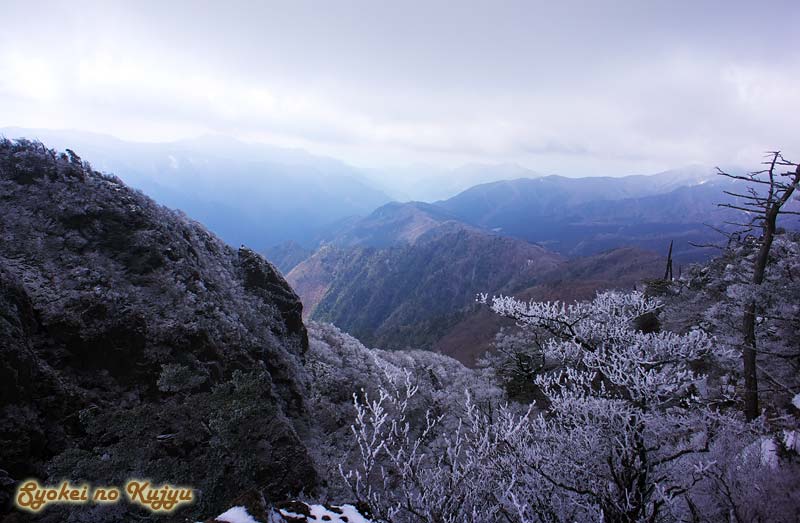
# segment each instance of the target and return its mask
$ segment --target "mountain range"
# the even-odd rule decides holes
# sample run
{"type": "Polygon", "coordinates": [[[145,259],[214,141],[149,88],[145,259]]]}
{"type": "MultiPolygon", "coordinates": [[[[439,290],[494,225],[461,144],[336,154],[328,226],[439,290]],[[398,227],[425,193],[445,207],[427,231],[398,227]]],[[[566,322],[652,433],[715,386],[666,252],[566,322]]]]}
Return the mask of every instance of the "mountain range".
{"type": "Polygon", "coordinates": [[[487,347],[499,325],[493,315],[486,320],[474,302],[479,292],[526,294],[565,299],[585,296],[601,288],[634,284],[663,270],[662,256],[630,248],[585,258],[572,259],[524,240],[505,236],[461,222],[436,205],[414,202],[404,204],[387,204],[363,219],[344,228],[340,234],[288,272],[287,279],[303,301],[306,317],[335,324],[368,344],[393,349],[413,347],[435,349],[470,364],[487,347]],[[470,339],[464,339],[464,332],[473,332],[470,339]]]}
{"type": "MultiPolygon", "coordinates": [[[[87,132],[3,128],[0,135],[40,139],[59,149],[70,148],[100,171],[113,172],[131,186],[143,190],[161,204],[184,211],[199,220],[234,247],[243,244],[281,257],[292,251],[281,269],[287,272],[302,256],[343,235],[344,229],[355,235],[360,220],[381,206],[406,195],[422,197],[451,218],[476,227],[542,244],[567,256],[591,254],[626,244],[658,249],[666,235],[676,239],[676,257],[698,260],[697,252],[688,242],[703,243],[713,233],[701,224],[723,221],[714,215],[715,204],[721,197],[721,181],[709,168],[694,166],[647,176],[565,178],[560,176],[547,176],[513,164],[471,164],[453,169],[418,166],[401,169],[359,169],[332,158],[314,155],[302,150],[246,143],[223,136],[209,136],[166,143],[136,143],[87,132]]],[[[371,234],[373,246],[391,244],[391,239],[379,240],[377,231],[371,234]]]]}
{"type": "Polygon", "coordinates": [[[464,222],[503,234],[542,244],[567,256],[589,255],[622,246],[636,246],[647,249],[662,250],[665,241],[675,240],[675,257],[684,261],[696,261],[709,254],[691,245],[714,242],[719,235],[705,224],[720,226],[734,214],[721,209],[715,204],[731,199],[722,192],[732,185],[707,168],[693,167],[646,176],[568,178],[557,176],[512,180],[479,185],[436,204],[464,222]]]}
{"type": "Polygon", "coordinates": [[[292,240],[310,247],[317,236],[329,225],[349,216],[366,214],[392,199],[373,187],[360,171],[337,160],[312,155],[302,150],[250,144],[222,136],[210,136],[167,143],[145,143],[127,142],[108,136],[82,132],[6,128],[0,130],[0,136],[39,139],[61,150],[69,148],[84,158],[91,159],[92,166],[99,171],[113,172],[127,184],[143,191],[163,205],[181,210],[199,220],[232,246],[246,244],[259,251],[282,242],[292,240]]]}
{"type": "MultiPolygon", "coordinates": [[[[723,192],[733,190],[732,183],[708,169],[696,167],[649,176],[574,179],[555,176],[497,182],[473,187],[447,200],[431,204],[422,202],[388,203],[361,219],[348,220],[322,240],[321,248],[287,272],[287,279],[304,302],[306,318],[334,323],[366,343],[392,349],[402,349],[411,346],[441,351],[469,364],[491,346],[491,339],[503,323],[474,306],[475,296],[481,292],[547,300],[589,299],[598,290],[609,288],[631,288],[645,280],[664,276],[666,251],[671,248],[675,275],[685,264],[706,258],[714,250],[697,246],[721,241],[722,237],[716,229],[728,227],[725,222],[741,220],[740,212],[720,207],[716,203],[736,200],[723,192]]],[[[798,221],[790,215],[784,224],[798,221]]]]}

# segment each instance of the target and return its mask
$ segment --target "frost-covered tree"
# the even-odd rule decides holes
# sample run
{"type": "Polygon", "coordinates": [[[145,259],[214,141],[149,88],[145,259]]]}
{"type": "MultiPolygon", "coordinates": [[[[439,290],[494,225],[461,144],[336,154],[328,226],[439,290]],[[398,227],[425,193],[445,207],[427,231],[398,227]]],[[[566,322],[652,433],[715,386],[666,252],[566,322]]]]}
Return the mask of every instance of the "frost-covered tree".
{"type": "Polygon", "coordinates": [[[686,498],[689,514],[684,514],[683,520],[695,522],[706,521],[792,523],[797,521],[797,515],[800,510],[800,443],[797,431],[780,431],[770,434],[770,427],[763,424],[763,419],[755,422],[747,422],[743,420],[730,420],[713,440],[707,458],[709,465],[705,471],[704,477],[686,498]]]}
{"type": "MultiPolygon", "coordinates": [[[[658,311],[660,303],[637,292],[626,294],[610,292],[598,295],[593,301],[575,304],[523,302],[511,297],[495,297],[491,302],[492,310],[515,320],[523,328],[550,335],[544,346],[546,371],[535,379],[548,401],[547,409],[531,421],[530,440],[521,443],[518,458],[530,474],[582,509],[581,520],[625,521],[657,521],[685,508],[683,497],[707,468],[703,458],[721,417],[705,407],[700,392],[705,380],[691,369],[693,364],[715,356],[715,346],[707,335],[697,330],[681,335],[668,332],[644,333],[633,327],[637,318],[658,311]]],[[[541,517],[530,513],[531,522],[541,517]]],[[[555,518],[561,521],[563,514],[554,513],[555,518]]]]}
{"type": "Polygon", "coordinates": [[[356,415],[352,430],[357,447],[359,460],[356,467],[348,470],[340,468],[342,477],[360,503],[369,508],[370,515],[378,522],[410,522],[443,523],[515,521],[513,495],[516,484],[514,471],[506,469],[506,458],[512,453],[508,441],[527,429],[528,415],[518,416],[504,405],[491,414],[481,409],[468,394],[458,414],[442,414],[435,416],[428,411],[423,423],[414,425],[410,422],[409,405],[419,391],[408,370],[389,376],[390,387],[380,389],[377,397],[353,395],[356,415]],[[457,424],[450,430],[440,430],[449,417],[457,419],[457,424]]]}
{"type": "Polygon", "coordinates": [[[536,376],[542,369],[544,362],[544,356],[541,344],[541,339],[534,333],[520,329],[509,329],[504,327],[496,334],[492,349],[482,356],[478,362],[478,367],[486,370],[500,382],[509,400],[525,403],[531,403],[537,397],[537,388],[534,381],[536,376]]]}
{"type": "MultiPolygon", "coordinates": [[[[693,268],[677,286],[678,296],[669,307],[674,316],[698,323],[717,338],[720,343],[738,351],[742,343],[742,326],[749,309],[742,304],[757,303],[754,321],[754,341],[760,414],[764,413],[768,419],[777,420],[793,410],[792,400],[800,391],[800,287],[800,234],[787,232],[776,235],[771,248],[769,260],[761,284],[752,283],[754,259],[758,256],[759,242],[755,239],[731,245],[722,257],[702,268],[693,268]]],[[[736,387],[737,382],[733,380],[731,388],[732,399],[739,403],[742,389],[747,400],[748,387],[736,387]]],[[[740,367],[732,378],[737,381],[743,371],[740,367]]]]}
{"type": "Polygon", "coordinates": [[[467,400],[463,409],[430,418],[415,427],[405,416],[407,402],[418,392],[413,383],[401,374],[394,389],[383,389],[374,397],[355,398],[356,419],[353,430],[361,461],[355,469],[342,471],[358,500],[368,504],[379,521],[403,522],[408,521],[540,522],[554,521],[670,521],[693,510],[686,495],[705,477],[711,463],[705,458],[716,433],[729,419],[706,406],[704,377],[691,370],[697,362],[718,356],[713,340],[699,329],[683,335],[668,332],[644,333],[634,328],[637,317],[658,311],[661,304],[638,293],[625,294],[611,292],[599,294],[593,301],[575,304],[524,302],[506,296],[491,299],[492,310],[514,319],[523,331],[536,331],[543,351],[544,367],[534,380],[546,398],[542,405],[533,405],[524,413],[500,404],[492,409],[478,409],[467,400]],[[458,418],[457,431],[436,435],[436,427],[449,416],[458,418]]]}
{"type": "Polygon", "coordinates": [[[309,350],[306,356],[305,368],[308,376],[307,401],[315,419],[309,446],[326,484],[324,495],[331,500],[351,499],[352,491],[339,474],[339,466],[346,470],[355,470],[362,466],[362,457],[358,455],[350,426],[360,410],[383,395],[382,406],[391,416],[399,416],[398,398],[405,398],[402,415],[413,430],[408,436],[416,436],[428,419],[438,419],[431,433],[431,441],[457,430],[467,393],[478,410],[485,410],[498,402],[502,392],[491,382],[452,358],[428,351],[385,351],[367,348],[357,340],[329,324],[309,322],[309,350]]]}
{"type": "MultiPolygon", "coordinates": [[[[774,239],[778,230],[777,219],[782,214],[800,214],[785,208],[800,183],[800,165],[786,160],[778,150],[770,153],[764,170],[753,172],[746,176],[732,175],[720,170],[721,175],[746,182],[751,185],[746,193],[724,192],[739,199],[739,203],[726,203],[721,206],[743,212],[746,217],[746,222],[733,224],[742,228],[735,233],[736,237],[744,235],[746,240],[750,239],[757,242],[757,252],[753,259],[750,283],[756,288],[764,283],[767,268],[774,239]],[[750,236],[753,231],[759,232],[758,236],[750,236]]],[[[757,314],[760,303],[756,296],[748,296],[743,300],[742,345],[743,373],[745,382],[744,407],[745,414],[748,420],[753,420],[760,415],[758,381],[756,332],[757,314]]]]}

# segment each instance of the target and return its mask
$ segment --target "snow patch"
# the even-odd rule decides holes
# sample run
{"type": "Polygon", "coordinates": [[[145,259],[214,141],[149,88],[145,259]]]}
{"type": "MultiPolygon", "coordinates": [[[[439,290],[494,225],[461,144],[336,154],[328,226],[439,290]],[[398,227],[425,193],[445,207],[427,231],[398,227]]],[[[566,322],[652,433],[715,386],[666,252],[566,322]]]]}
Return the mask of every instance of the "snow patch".
{"type": "Polygon", "coordinates": [[[235,506],[214,519],[218,521],[229,523],[259,523],[247,511],[245,507],[241,506],[235,506]]]}
{"type": "Polygon", "coordinates": [[[784,431],[784,444],[787,449],[792,450],[796,453],[800,454],[800,432],[794,430],[790,431],[784,431]]]}
{"type": "Polygon", "coordinates": [[[792,404],[798,409],[800,409],[800,394],[796,394],[792,400],[792,404]]]}
{"type": "Polygon", "coordinates": [[[349,522],[354,523],[371,523],[367,519],[362,516],[354,506],[346,504],[339,507],[342,511],[342,516],[347,517],[349,522]]]}
{"type": "MultiPolygon", "coordinates": [[[[353,505],[345,504],[346,505],[336,506],[334,511],[327,508],[321,505],[307,505],[311,515],[306,518],[307,521],[328,521],[332,523],[371,523],[371,521],[363,517],[353,505]]],[[[303,515],[294,513],[288,510],[280,509],[279,511],[281,515],[287,518],[304,518],[303,515]]]]}
{"type": "Polygon", "coordinates": [[[778,464],[778,450],[775,441],[771,438],[766,437],[761,439],[760,450],[761,448],[761,465],[767,466],[771,469],[777,468],[778,464]]]}

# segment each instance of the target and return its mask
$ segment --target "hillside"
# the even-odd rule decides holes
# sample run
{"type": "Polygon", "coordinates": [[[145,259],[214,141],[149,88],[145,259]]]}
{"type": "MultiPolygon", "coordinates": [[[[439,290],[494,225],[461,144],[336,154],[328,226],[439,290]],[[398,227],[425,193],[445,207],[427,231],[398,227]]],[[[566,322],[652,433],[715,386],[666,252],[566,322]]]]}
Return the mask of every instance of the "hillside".
{"type": "MultiPolygon", "coordinates": [[[[273,266],[248,248],[232,249],[198,223],[162,207],[114,177],[97,173],[73,154],[60,154],[34,143],[0,140],[0,419],[0,457],[4,487],[31,476],[56,483],[64,478],[107,484],[143,476],[155,482],[180,480],[203,490],[203,498],[180,517],[218,510],[243,488],[261,485],[266,496],[279,499],[316,488],[316,472],[300,436],[307,425],[301,359],[308,346],[299,299],[273,266]]],[[[140,514],[130,504],[86,507],[99,522],[129,521],[140,514]]],[[[63,509],[52,509],[36,521],[66,521],[63,509]]]]}
{"type": "MultiPolygon", "coordinates": [[[[377,209],[364,218],[344,221],[338,229],[330,232],[323,244],[316,252],[306,254],[304,259],[294,265],[286,276],[302,298],[306,307],[305,312],[308,317],[330,289],[331,285],[348,269],[344,266],[369,262],[364,255],[372,256],[379,249],[397,248],[394,252],[399,253],[419,242],[434,242],[441,237],[450,235],[457,231],[469,231],[478,236],[485,234],[479,230],[455,219],[449,213],[434,205],[417,202],[402,203],[392,202],[377,209]]],[[[282,252],[275,250],[274,254],[283,259],[282,252]]]]}
{"type": "MultiPolygon", "coordinates": [[[[609,288],[631,288],[638,281],[663,274],[663,257],[650,251],[623,247],[569,260],[540,246],[465,224],[437,205],[410,202],[387,204],[360,220],[349,222],[322,247],[290,271],[286,277],[304,303],[306,318],[333,323],[370,345],[389,349],[426,348],[442,352],[470,365],[488,346],[504,320],[474,306],[477,292],[512,293],[538,298],[570,300],[590,298],[597,290],[609,288]]],[[[665,253],[669,239],[656,235],[650,243],[654,251],[665,253]]]]}
{"type": "Polygon", "coordinates": [[[345,224],[338,230],[327,238],[324,243],[344,247],[372,247],[381,248],[399,245],[411,245],[421,240],[429,240],[435,236],[456,229],[478,232],[477,228],[465,224],[454,215],[441,207],[423,202],[391,202],[377,209],[365,217],[345,224]]]}
{"type": "Polygon", "coordinates": [[[664,255],[633,248],[621,248],[585,257],[564,259],[544,250],[526,251],[525,243],[502,237],[502,245],[493,247],[487,236],[475,235],[471,241],[456,241],[449,235],[432,240],[424,246],[377,249],[324,247],[286,276],[305,304],[306,317],[333,323],[372,345],[384,348],[424,347],[450,356],[467,365],[474,365],[478,357],[491,347],[495,334],[510,322],[473,303],[477,292],[512,294],[524,299],[573,301],[592,298],[597,291],[608,289],[632,289],[644,280],[663,276],[664,255]],[[490,266],[495,278],[471,279],[471,263],[490,266]],[[513,252],[516,258],[502,261],[497,252],[513,252]]]}
{"type": "Polygon", "coordinates": [[[488,233],[453,222],[446,222],[431,229],[412,243],[400,243],[386,248],[326,246],[292,270],[286,277],[304,301],[307,315],[316,320],[334,323],[369,345],[379,345],[386,349],[413,348],[429,348],[451,326],[459,321],[465,308],[473,304],[477,292],[503,289],[535,278],[537,274],[551,270],[563,262],[562,257],[530,243],[488,233]]]}
{"type": "MultiPolygon", "coordinates": [[[[590,299],[599,291],[614,289],[628,290],[641,285],[643,280],[663,276],[664,257],[655,253],[634,248],[620,248],[590,256],[571,259],[552,270],[537,276],[534,284],[521,288],[509,289],[510,293],[524,300],[569,302],[590,299]]],[[[491,349],[496,334],[503,328],[512,328],[514,323],[481,307],[476,307],[434,344],[433,350],[450,356],[471,367],[486,351],[491,349]]]]}
{"type": "Polygon", "coordinates": [[[293,268],[311,255],[314,251],[301,245],[296,242],[290,240],[263,250],[264,256],[279,269],[282,274],[288,274],[293,268]]]}

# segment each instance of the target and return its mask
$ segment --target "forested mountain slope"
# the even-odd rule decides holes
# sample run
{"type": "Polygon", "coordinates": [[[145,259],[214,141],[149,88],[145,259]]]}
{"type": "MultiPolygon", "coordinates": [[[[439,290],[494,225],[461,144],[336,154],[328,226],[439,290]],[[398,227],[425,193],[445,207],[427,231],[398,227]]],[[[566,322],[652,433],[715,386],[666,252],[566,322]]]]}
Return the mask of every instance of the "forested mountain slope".
{"type": "MultiPolygon", "coordinates": [[[[665,259],[661,254],[634,248],[620,248],[590,256],[570,259],[551,270],[535,275],[521,286],[506,288],[504,292],[525,300],[570,302],[591,299],[597,292],[611,289],[630,290],[642,286],[644,281],[663,276],[665,259]]],[[[450,356],[467,365],[474,365],[485,353],[493,348],[496,334],[503,328],[513,327],[514,323],[475,304],[469,308],[460,321],[449,329],[433,346],[433,350],[450,356]]]]}
{"type": "Polygon", "coordinates": [[[562,257],[533,244],[484,232],[452,222],[447,222],[417,239],[413,244],[400,244],[386,248],[326,246],[292,270],[286,277],[304,301],[308,315],[316,320],[331,322],[351,333],[369,345],[377,345],[389,349],[408,348],[428,348],[452,326],[460,320],[465,308],[473,303],[477,292],[486,289],[499,290],[531,280],[537,275],[553,269],[563,262],[562,257]]]}
{"type": "MultiPolygon", "coordinates": [[[[478,292],[517,293],[533,288],[529,295],[550,299],[583,299],[604,288],[630,288],[642,279],[656,276],[664,267],[659,255],[633,248],[621,249],[570,260],[537,245],[465,224],[437,206],[411,202],[386,204],[365,218],[348,225],[315,253],[290,271],[287,278],[303,300],[307,317],[336,324],[368,344],[389,348],[434,348],[468,363],[487,348],[501,320],[477,311],[473,300],[478,292]]],[[[669,243],[662,239],[652,244],[665,253],[669,243]]]]}

